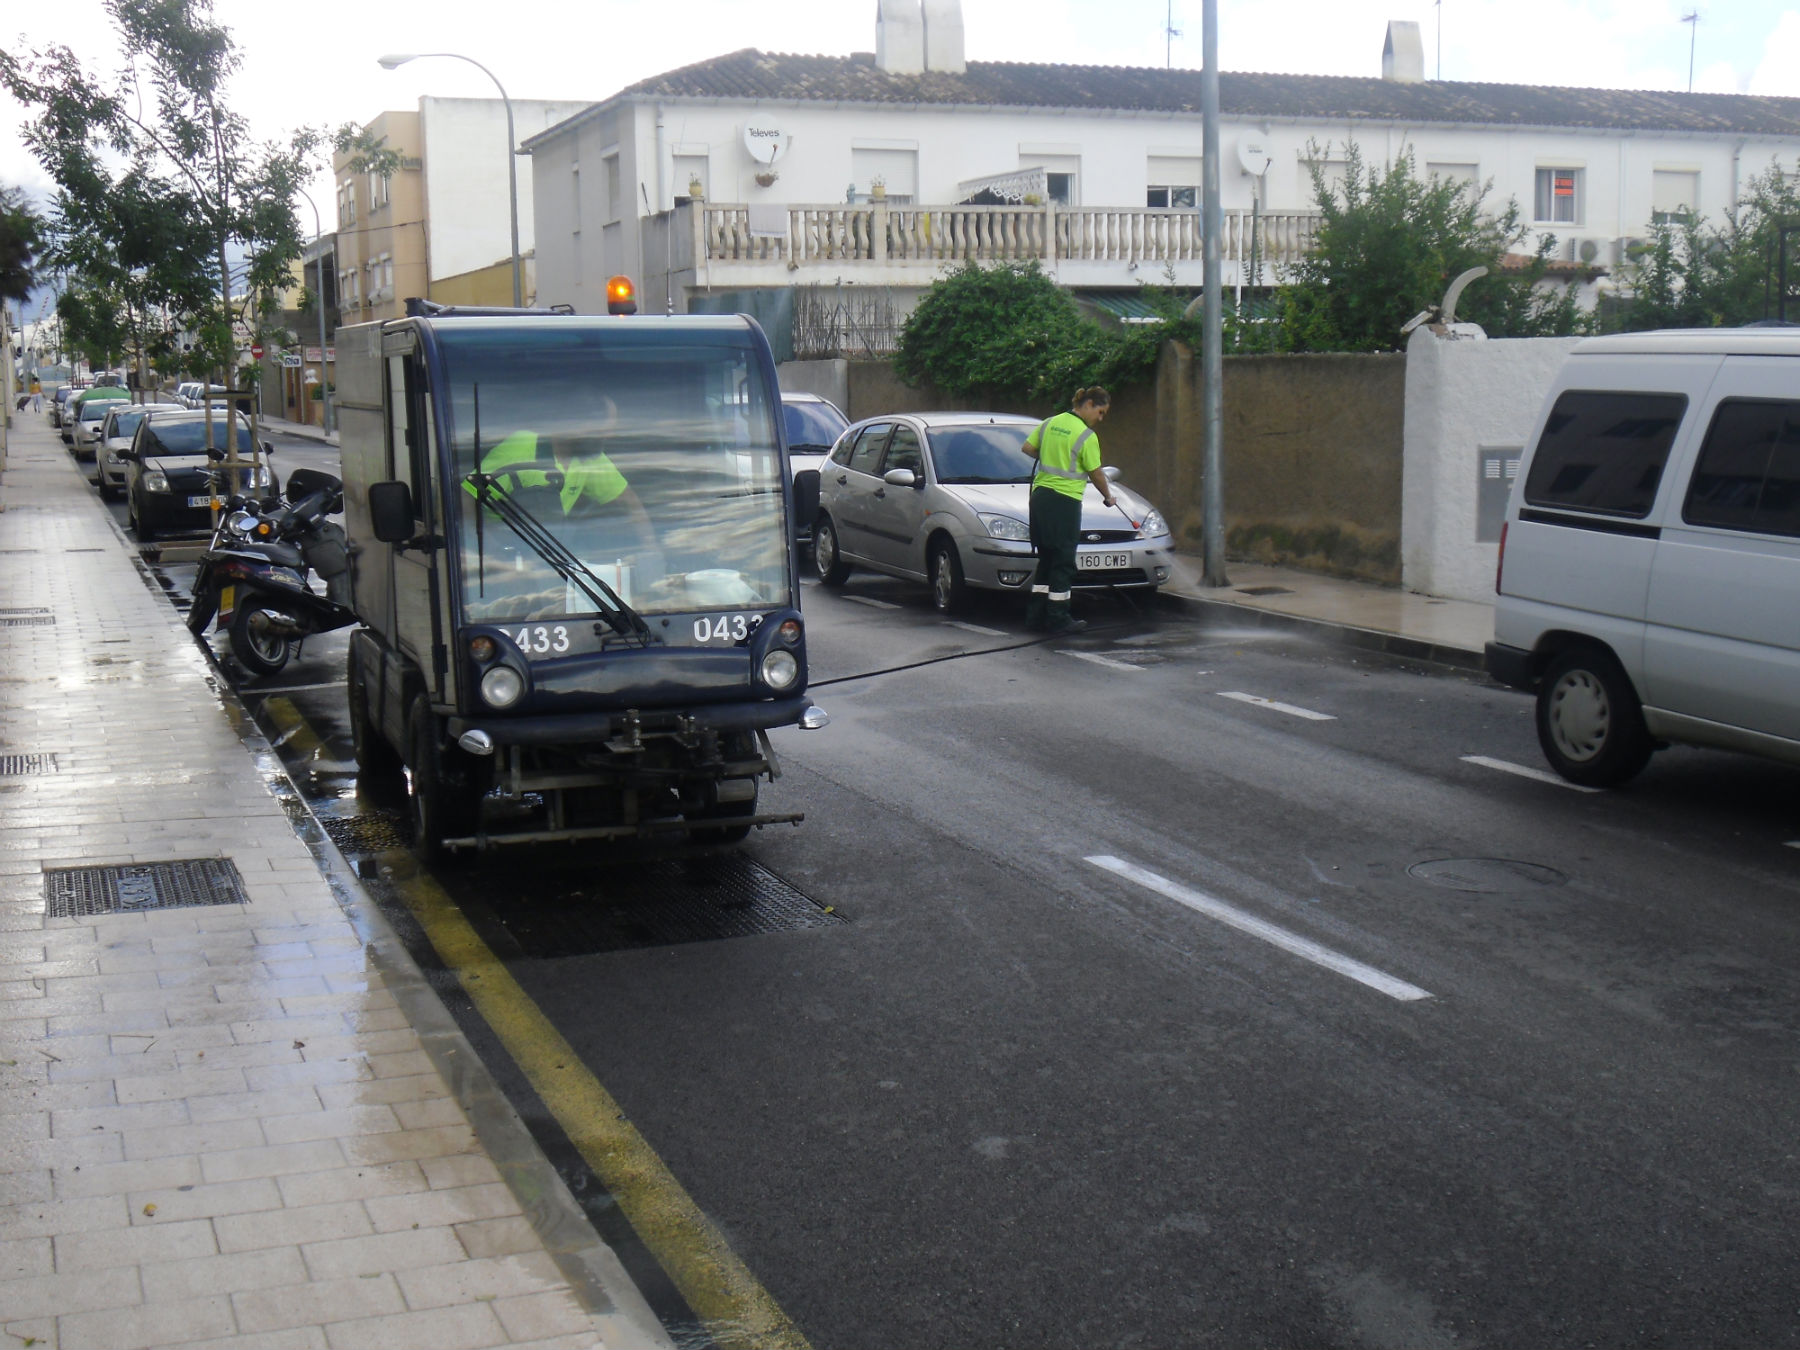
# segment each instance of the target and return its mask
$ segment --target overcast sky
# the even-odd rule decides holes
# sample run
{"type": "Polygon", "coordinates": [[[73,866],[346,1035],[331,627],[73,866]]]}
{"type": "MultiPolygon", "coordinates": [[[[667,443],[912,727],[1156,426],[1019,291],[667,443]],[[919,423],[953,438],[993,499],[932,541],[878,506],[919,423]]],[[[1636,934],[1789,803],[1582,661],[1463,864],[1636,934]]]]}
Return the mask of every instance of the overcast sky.
{"type": "MultiPolygon", "coordinates": [[[[375,63],[386,52],[457,51],[484,61],[514,97],[599,100],[640,79],[744,47],[786,52],[840,54],[874,49],[876,0],[531,0],[515,8],[483,0],[436,0],[430,5],[374,0],[310,0],[303,4],[215,0],[217,16],[232,29],[245,59],[234,102],[262,136],[275,137],[297,125],[366,121],[384,109],[412,108],[420,95],[491,97],[493,85],[474,68],[457,60],[418,61],[390,74],[375,63]]],[[[1441,8],[1428,0],[1219,0],[1221,69],[1376,76],[1388,19],[1414,19],[1422,24],[1428,77],[1440,73],[1447,80],[1669,89],[1687,88],[1691,36],[1695,39],[1694,89],[1800,96],[1800,5],[1768,0],[1442,0],[1441,8]],[[1695,8],[1702,17],[1693,28],[1680,19],[1695,8]]],[[[963,0],[970,59],[1163,66],[1170,0],[963,0]]],[[[119,66],[103,0],[56,0],[27,14],[16,4],[0,22],[0,42],[15,52],[57,42],[73,47],[98,70],[119,66]]],[[[0,92],[0,183],[47,193],[48,185],[19,138],[25,111],[0,92]]],[[[1201,65],[1201,0],[1174,0],[1172,58],[1177,67],[1201,65]]],[[[314,193],[329,225],[333,198],[329,174],[323,167],[314,193]]]]}

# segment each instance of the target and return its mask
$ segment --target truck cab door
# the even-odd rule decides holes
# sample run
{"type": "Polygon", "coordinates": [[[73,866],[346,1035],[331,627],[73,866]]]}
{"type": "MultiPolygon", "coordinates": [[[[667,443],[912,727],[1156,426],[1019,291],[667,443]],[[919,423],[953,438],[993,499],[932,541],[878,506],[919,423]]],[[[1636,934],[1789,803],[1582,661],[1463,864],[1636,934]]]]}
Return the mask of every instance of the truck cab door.
{"type": "MultiPolygon", "coordinates": [[[[395,648],[423,676],[425,689],[435,704],[454,700],[454,690],[446,687],[449,636],[445,628],[447,572],[440,541],[444,528],[438,495],[437,446],[432,401],[424,364],[417,351],[390,352],[383,357],[389,464],[391,478],[409,484],[415,512],[415,539],[429,541],[423,546],[397,550],[392,571],[395,648]]],[[[403,721],[406,711],[400,693],[407,681],[391,678],[383,683],[395,696],[384,700],[383,724],[393,744],[404,744],[405,726],[388,724],[390,716],[403,721]]]]}

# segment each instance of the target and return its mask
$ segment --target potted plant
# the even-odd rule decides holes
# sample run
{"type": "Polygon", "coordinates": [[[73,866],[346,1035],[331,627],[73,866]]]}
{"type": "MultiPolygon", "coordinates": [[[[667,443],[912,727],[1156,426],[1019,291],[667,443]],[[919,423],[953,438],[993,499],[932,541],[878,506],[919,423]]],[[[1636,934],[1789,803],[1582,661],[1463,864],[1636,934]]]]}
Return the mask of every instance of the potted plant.
{"type": "Polygon", "coordinates": [[[688,195],[691,200],[699,202],[704,200],[704,187],[698,173],[690,177],[688,188],[688,195]]]}
{"type": "Polygon", "coordinates": [[[871,199],[878,202],[885,201],[887,193],[884,176],[876,175],[871,180],[870,195],[871,199]]]}

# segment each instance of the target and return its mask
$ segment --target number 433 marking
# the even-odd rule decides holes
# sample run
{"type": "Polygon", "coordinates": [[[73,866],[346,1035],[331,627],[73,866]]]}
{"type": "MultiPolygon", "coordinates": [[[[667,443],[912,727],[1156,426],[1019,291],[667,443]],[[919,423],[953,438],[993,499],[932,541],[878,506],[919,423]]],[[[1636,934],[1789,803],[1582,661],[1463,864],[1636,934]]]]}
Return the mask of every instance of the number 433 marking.
{"type": "Polygon", "coordinates": [[[550,626],[541,625],[534,627],[523,627],[513,635],[513,640],[522,652],[543,654],[552,652],[563,653],[569,651],[570,645],[567,627],[562,625],[550,626]]]}
{"type": "Polygon", "coordinates": [[[741,614],[712,617],[700,617],[694,621],[693,630],[697,642],[704,643],[713,641],[724,642],[743,641],[752,629],[748,616],[741,614]]]}

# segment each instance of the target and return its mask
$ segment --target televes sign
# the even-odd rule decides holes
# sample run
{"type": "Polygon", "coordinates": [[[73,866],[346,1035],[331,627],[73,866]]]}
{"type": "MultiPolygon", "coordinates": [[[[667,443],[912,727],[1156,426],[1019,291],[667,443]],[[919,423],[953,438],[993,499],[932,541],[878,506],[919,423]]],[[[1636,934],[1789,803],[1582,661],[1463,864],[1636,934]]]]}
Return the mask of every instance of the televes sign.
{"type": "Polygon", "coordinates": [[[784,129],[768,124],[751,123],[744,126],[743,139],[748,152],[759,164],[772,165],[780,159],[788,147],[790,136],[784,129]]]}

